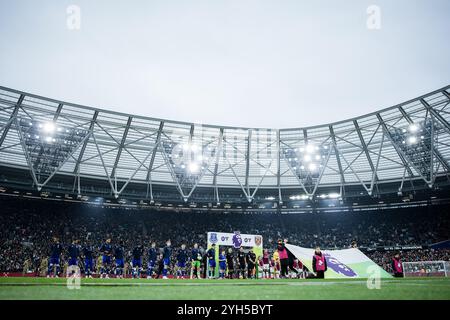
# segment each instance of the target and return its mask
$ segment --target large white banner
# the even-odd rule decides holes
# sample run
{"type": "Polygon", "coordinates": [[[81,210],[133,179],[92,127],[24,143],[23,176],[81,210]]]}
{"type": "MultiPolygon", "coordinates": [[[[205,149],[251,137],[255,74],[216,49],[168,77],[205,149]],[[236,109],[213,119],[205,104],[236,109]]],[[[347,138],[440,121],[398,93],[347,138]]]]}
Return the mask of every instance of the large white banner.
{"type": "Polygon", "coordinates": [[[207,235],[208,246],[211,244],[221,245],[228,246],[233,246],[234,248],[247,247],[254,247],[258,248],[263,246],[263,238],[259,235],[241,234],[238,232],[233,233],[213,232],[208,232],[207,235]]]}
{"type": "MultiPolygon", "coordinates": [[[[376,269],[381,278],[390,277],[392,276],[375,263],[357,248],[349,248],[351,249],[333,250],[321,250],[326,259],[328,268],[325,277],[328,278],[368,278],[376,269]]],[[[312,265],[312,259],[315,249],[296,246],[290,244],[286,244],[286,248],[297,258],[311,271],[313,270],[312,265]]]]}

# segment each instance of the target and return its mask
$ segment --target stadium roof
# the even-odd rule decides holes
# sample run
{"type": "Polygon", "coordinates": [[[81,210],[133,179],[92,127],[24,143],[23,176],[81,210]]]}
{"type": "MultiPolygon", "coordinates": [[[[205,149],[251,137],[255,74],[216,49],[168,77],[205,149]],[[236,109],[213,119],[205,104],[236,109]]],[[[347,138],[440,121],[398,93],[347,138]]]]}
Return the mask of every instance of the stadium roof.
{"type": "Polygon", "coordinates": [[[347,187],[358,186],[371,196],[380,185],[394,183],[400,192],[407,183],[420,182],[426,187],[433,187],[439,177],[448,177],[450,170],[450,85],[409,101],[364,116],[320,126],[287,129],[224,127],[158,119],[109,111],[55,100],[0,86],[0,177],[8,170],[21,170],[32,178],[34,189],[43,190],[58,177],[72,180],[75,193],[83,194],[83,181],[96,180],[104,182],[117,199],[131,186],[142,185],[146,191],[143,196],[153,199],[154,190],[160,186],[174,186],[184,201],[188,201],[197,188],[212,190],[215,201],[220,202],[219,189],[236,188],[250,203],[261,189],[275,190],[274,200],[282,201],[286,190],[296,190],[299,199],[316,197],[320,188],[328,188],[330,197],[341,197],[347,187]]]}

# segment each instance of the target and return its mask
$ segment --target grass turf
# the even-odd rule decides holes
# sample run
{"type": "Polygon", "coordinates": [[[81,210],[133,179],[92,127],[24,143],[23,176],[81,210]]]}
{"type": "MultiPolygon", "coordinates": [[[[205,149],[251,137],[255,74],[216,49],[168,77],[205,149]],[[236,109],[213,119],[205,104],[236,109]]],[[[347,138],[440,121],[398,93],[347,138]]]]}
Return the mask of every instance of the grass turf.
{"type": "Polygon", "coordinates": [[[323,280],[316,279],[282,280],[179,280],[171,279],[167,280],[127,279],[81,279],[81,289],[67,289],[65,278],[0,278],[0,300],[11,299],[51,300],[60,299],[68,300],[117,299],[154,299],[171,300],[184,299],[188,300],[205,299],[220,300],[224,299],[237,300],[241,299],[252,300],[283,299],[425,299],[439,299],[450,300],[450,278],[418,278],[381,280],[381,289],[368,289],[364,279],[346,280],[327,279],[323,280]]]}

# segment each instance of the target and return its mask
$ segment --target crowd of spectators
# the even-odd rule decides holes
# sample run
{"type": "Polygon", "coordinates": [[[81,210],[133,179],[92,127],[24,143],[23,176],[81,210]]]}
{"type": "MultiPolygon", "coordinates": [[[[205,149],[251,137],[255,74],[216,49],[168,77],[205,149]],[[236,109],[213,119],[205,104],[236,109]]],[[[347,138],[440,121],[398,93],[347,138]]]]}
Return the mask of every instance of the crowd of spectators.
{"type": "MultiPolygon", "coordinates": [[[[195,242],[205,249],[206,243],[206,235],[207,231],[228,232],[241,231],[241,233],[262,235],[265,248],[274,249],[279,238],[287,239],[290,243],[305,247],[319,246],[324,249],[349,248],[353,242],[361,248],[371,248],[383,246],[400,246],[427,245],[450,238],[450,220],[447,208],[435,207],[355,212],[304,214],[291,214],[200,212],[171,212],[155,210],[115,209],[85,204],[46,200],[33,200],[9,197],[0,197],[0,271],[5,272],[21,271],[26,258],[35,266],[48,256],[52,237],[58,237],[62,243],[67,245],[76,239],[82,244],[88,244],[99,247],[107,238],[111,238],[113,244],[122,241],[129,257],[133,248],[140,244],[147,248],[153,240],[161,248],[169,238],[174,248],[178,248],[184,243],[189,249],[195,242]]],[[[434,251],[407,251],[405,258],[410,259],[435,259],[434,251]]],[[[372,259],[388,270],[390,261],[390,253],[369,253],[372,259]]],[[[449,259],[449,254],[446,250],[443,259],[449,259]]]]}
{"type": "MultiPolygon", "coordinates": [[[[450,250],[446,249],[441,249],[437,250],[431,249],[415,249],[413,250],[404,250],[400,252],[401,261],[406,262],[418,262],[422,261],[426,262],[437,261],[450,261],[450,250]]],[[[393,251],[374,251],[366,253],[367,256],[384,269],[391,274],[393,272],[392,267],[392,263],[393,251]]]]}

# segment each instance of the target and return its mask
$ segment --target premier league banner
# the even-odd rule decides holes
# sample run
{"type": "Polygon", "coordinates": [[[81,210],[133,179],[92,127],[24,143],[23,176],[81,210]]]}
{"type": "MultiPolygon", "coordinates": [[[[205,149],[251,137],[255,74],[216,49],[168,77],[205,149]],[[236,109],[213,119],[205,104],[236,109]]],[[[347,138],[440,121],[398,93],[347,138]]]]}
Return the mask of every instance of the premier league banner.
{"type": "Polygon", "coordinates": [[[213,244],[216,244],[216,246],[231,246],[237,249],[241,247],[245,247],[262,248],[263,246],[262,240],[262,236],[258,235],[240,234],[239,232],[231,233],[212,232],[208,232],[207,235],[208,243],[208,247],[213,244]]]}
{"type": "MultiPolygon", "coordinates": [[[[214,244],[216,245],[217,249],[215,253],[216,262],[218,260],[219,250],[225,249],[222,247],[232,247],[236,249],[242,248],[252,248],[254,253],[256,254],[257,259],[262,255],[263,249],[263,240],[262,236],[258,235],[242,234],[239,232],[230,233],[216,232],[207,232],[207,245],[208,249],[214,244]]],[[[218,273],[218,265],[216,268],[216,273],[218,273]]]]}
{"type": "MultiPolygon", "coordinates": [[[[322,252],[326,258],[328,270],[325,274],[325,278],[367,278],[374,275],[375,271],[379,276],[381,278],[391,278],[392,276],[356,248],[349,248],[351,249],[335,250],[322,250],[322,252]]],[[[286,244],[286,248],[310,270],[312,271],[312,260],[314,253],[314,249],[310,248],[305,248],[288,244],[286,244]]]]}

